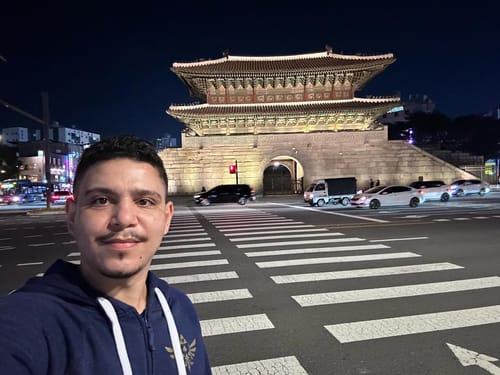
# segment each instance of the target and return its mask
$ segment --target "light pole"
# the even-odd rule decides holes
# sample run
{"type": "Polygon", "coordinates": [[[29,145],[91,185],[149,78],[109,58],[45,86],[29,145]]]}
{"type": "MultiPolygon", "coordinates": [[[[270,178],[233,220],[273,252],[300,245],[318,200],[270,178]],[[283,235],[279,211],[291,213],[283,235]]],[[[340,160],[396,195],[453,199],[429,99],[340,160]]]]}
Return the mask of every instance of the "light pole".
{"type": "Polygon", "coordinates": [[[9,103],[1,99],[0,98],[0,102],[3,106],[28,118],[43,125],[43,148],[45,164],[45,178],[47,182],[46,207],[50,209],[50,193],[52,189],[51,173],[50,168],[50,145],[49,134],[50,120],[48,100],[48,93],[43,91],[42,96],[43,120],[9,103]]]}

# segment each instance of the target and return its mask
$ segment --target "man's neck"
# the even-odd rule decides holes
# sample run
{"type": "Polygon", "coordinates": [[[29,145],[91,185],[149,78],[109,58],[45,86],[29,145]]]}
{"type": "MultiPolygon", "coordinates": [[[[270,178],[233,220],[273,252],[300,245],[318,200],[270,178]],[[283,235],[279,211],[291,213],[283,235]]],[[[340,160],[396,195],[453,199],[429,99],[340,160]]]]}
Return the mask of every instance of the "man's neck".
{"type": "Polygon", "coordinates": [[[145,310],[147,303],[147,286],[146,281],[147,277],[147,273],[144,274],[140,273],[125,279],[115,279],[103,276],[87,275],[83,270],[82,275],[92,287],[109,296],[135,308],[140,315],[145,310]]]}

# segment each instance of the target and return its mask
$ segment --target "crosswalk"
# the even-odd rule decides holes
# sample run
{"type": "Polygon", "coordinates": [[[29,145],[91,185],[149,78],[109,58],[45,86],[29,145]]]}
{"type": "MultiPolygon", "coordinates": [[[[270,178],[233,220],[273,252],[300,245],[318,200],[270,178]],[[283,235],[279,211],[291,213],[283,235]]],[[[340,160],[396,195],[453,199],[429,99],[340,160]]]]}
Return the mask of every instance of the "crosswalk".
{"type": "MultiPolygon", "coordinates": [[[[151,268],[163,279],[186,292],[196,306],[220,304],[220,308],[212,309],[208,317],[200,314],[202,331],[210,353],[211,338],[254,333],[267,334],[272,341],[273,333],[279,323],[269,311],[251,311],[242,315],[239,309],[224,309],[227,304],[245,303],[257,297],[254,290],[240,279],[240,269],[231,259],[236,255],[245,260],[278,288],[286,288],[290,301],[300,309],[330,308],[336,305],[361,302],[366,303],[383,300],[394,301],[400,299],[465,292],[490,291],[497,293],[500,286],[500,276],[470,278],[463,276],[464,267],[459,264],[427,261],[423,255],[410,248],[412,243],[429,240],[426,236],[379,240],[351,236],[253,208],[238,209],[203,207],[177,211],[170,229],[153,260],[151,268]],[[421,278],[422,282],[349,290],[326,290],[322,287],[320,293],[310,286],[319,281],[352,280],[369,282],[377,277],[395,277],[410,274],[413,280],[421,278]],[[427,276],[445,271],[444,280],[428,283],[427,276]],[[406,250],[396,251],[390,246],[401,241],[408,245],[406,250]]],[[[320,328],[327,332],[336,343],[342,344],[500,323],[500,305],[493,304],[489,306],[480,306],[431,312],[427,311],[404,316],[388,316],[371,320],[349,321],[324,321],[320,328]]],[[[216,363],[212,372],[217,375],[241,374],[304,375],[308,373],[299,352],[286,353],[267,354],[258,360],[216,363]]],[[[78,254],[69,254],[75,259],[78,254]]]]}

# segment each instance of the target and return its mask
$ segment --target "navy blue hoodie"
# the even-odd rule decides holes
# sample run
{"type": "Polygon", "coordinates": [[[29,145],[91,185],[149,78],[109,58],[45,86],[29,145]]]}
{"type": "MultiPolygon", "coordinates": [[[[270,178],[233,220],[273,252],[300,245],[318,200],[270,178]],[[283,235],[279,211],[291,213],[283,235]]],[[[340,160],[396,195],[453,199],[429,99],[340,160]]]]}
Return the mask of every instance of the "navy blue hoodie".
{"type": "MultiPolygon", "coordinates": [[[[103,295],[86,283],[76,265],[58,259],[43,276],[30,279],[24,286],[8,296],[0,299],[0,374],[57,375],[61,374],[88,375],[101,374],[110,375],[123,374],[123,359],[119,358],[117,334],[113,329],[109,314],[98,301],[103,295]]],[[[194,308],[187,296],[149,272],[147,281],[148,289],[147,310],[141,315],[132,307],[110,297],[106,297],[116,313],[125,346],[125,361],[130,362],[131,372],[136,375],[161,374],[178,374],[170,332],[177,329],[187,375],[202,375],[211,374],[207,353],[202,339],[199,321],[194,308]],[[174,329],[166,322],[165,310],[159,302],[158,292],[165,296],[175,321],[174,329]]]]}

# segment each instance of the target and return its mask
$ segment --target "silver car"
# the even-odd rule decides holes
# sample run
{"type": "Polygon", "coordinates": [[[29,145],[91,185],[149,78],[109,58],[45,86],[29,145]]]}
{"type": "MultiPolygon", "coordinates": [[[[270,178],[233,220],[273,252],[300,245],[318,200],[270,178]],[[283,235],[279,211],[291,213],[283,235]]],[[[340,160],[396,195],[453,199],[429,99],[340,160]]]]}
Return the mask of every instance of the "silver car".
{"type": "Polygon", "coordinates": [[[482,196],[490,192],[490,188],[489,184],[485,182],[478,179],[462,179],[454,181],[450,184],[451,188],[452,194],[458,197],[463,196],[470,194],[478,194],[482,196]]]}
{"type": "Polygon", "coordinates": [[[452,194],[452,189],[451,185],[446,185],[443,181],[439,180],[430,180],[428,181],[418,181],[412,182],[409,186],[417,189],[423,194],[425,201],[435,200],[439,200],[445,202],[449,200],[452,194]]]}
{"type": "Polygon", "coordinates": [[[378,186],[371,188],[360,194],[356,194],[351,200],[351,205],[358,207],[368,207],[372,209],[377,209],[382,206],[399,205],[408,205],[413,208],[417,206],[425,201],[424,196],[416,189],[410,186],[402,185],[391,185],[389,186],[378,186]]]}

